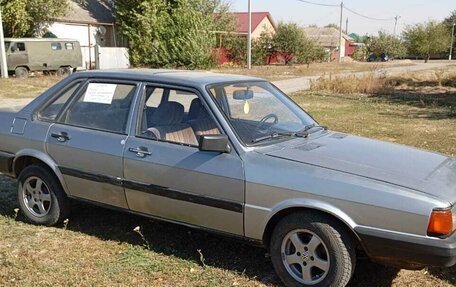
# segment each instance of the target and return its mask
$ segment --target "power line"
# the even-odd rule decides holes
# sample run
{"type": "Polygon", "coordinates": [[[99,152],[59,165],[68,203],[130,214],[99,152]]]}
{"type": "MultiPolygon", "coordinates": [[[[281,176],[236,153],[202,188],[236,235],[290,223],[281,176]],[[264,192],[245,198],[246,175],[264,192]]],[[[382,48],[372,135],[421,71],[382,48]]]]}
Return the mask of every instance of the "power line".
{"type": "MultiPolygon", "coordinates": [[[[396,17],[386,18],[377,18],[364,15],[352,9],[351,9],[345,5],[343,5],[343,8],[352,13],[359,16],[370,20],[379,21],[390,21],[395,20],[396,17]]],[[[330,4],[320,3],[304,0],[296,0],[303,3],[305,3],[319,6],[330,7],[340,7],[340,5],[338,4],[330,4]]]]}
{"type": "Polygon", "coordinates": [[[390,21],[395,20],[395,17],[389,18],[376,18],[367,16],[357,12],[349,8],[345,5],[344,4],[344,8],[348,11],[354,14],[367,19],[377,21],[390,21]]]}
{"type": "Polygon", "coordinates": [[[337,4],[330,4],[318,3],[305,0],[297,0],[297,1],[305,3],[319,6],[332,7],[339,7],[339,5],[337,4]]]}

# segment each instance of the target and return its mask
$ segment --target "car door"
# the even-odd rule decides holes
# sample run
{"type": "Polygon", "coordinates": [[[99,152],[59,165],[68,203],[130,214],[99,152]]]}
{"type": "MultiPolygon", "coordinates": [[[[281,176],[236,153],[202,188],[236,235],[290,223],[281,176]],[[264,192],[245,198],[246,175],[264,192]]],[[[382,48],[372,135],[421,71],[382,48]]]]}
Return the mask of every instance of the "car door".
{"type": "Polygon", "coordinates": [[[58,121],[50,127],[46,143],[47,151],[57,164],[62,173],[69,192],[72,197],[83,199],[123,208],[128,208],[122,183],[123,171],[122,158],[129,124],[131,108],[137,91],[137,83],[99,80],[90,80],[77,96],[73,97],[70,103],[60,115],[58,121]]]}
{"type": "Polygon", "coordinates": [[[144,89],[136,112],[137,124],[133,129],[133,134],[127,139],[124,158],[124,182],[127,201],[131,210],[173,221],[236,234],[243,235],[244,176],[242,163],[238,155],[233,150],[229,153],[220,153],[200,151],[194,138],[188,144],[190,134],[181,133],[172,140],[156,138],[150,135],[150,130],[182,130],[189,131],[190,123],[190,106],[195,99],[203,100],[195,90],[188,89],[147,85],[144,89]],[[168,124],[175,120],[176,127],[156,126],[160,116],[167,115],[161,111],[163,105],[182,106],[184,115],[174,112],[169,113],[169,117],[160,121],[168,124]]]}
{"type": "Polygon", "coordinates": [[[25,43],[23,42],[12,42],[11,45],[10,49],[10,53],[8,53],[7,60],[8,65],[9,69],[14,70],[16,67],[21,66],[28,66],[29,63],[28,54],[25,43]]]}

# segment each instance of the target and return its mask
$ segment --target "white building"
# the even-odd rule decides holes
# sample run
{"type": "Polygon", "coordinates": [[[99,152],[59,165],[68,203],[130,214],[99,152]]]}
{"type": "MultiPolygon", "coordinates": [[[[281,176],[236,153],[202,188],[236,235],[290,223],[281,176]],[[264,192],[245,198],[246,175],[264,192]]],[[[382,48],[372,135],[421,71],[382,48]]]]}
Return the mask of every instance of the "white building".
{"type": "Polygon", "coordinates": [[[95,59],[94,46],[99,45],[102,47],[117,47],[114,8],[114,0],[70,0],[70,6],[69,10],[65,16],[61,18],[55,19],[53,23],[48,27],[48,31],[59,38],[70,38],[78,40],[81,46],[83,57],[83,64],[86,69],[90,69],[95,67],[95,59]]]}

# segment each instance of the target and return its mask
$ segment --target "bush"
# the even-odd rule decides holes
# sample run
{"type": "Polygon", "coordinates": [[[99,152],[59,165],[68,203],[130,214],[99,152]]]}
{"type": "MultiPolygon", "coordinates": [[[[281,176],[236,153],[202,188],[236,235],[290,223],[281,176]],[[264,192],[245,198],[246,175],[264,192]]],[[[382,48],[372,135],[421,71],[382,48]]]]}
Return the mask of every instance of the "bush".
{"type": "Polygon", "coordinates": [[[210,0],[119,0],[115,1],[117,18],[121,32],[129,42],[131,58],[133,65],[156,67],[183,67],[192,69],[209,67],[215,65],[215,58],[213,51],[216,45],[216,34],[212,32],[220,28],[220,22],[228,22],[225,17],[212,17],[213,12],[221,2],[217,0],[217,4],[210,0]],[[210,18],[206,15],[210,13],[210,18]]]}
{"type": "Polygon", "coordinates": [[[366,46],[358,46],[355,50],[351,57],[355,60],[358,61],[365,61],[367,57],[368,51],[366,46]]]}
{"type": "Polygon", "coordinates": [[[407,51],[405,46],[403,42],[399,38],[389,34],[380,31],[378,36],[370,38],[367,44],[368,49],[368,53],[372,53],[378,56],[382,54],[382,53],[386,53],[390,59],[396,58],[400,58],[404,57],[407,51]]]}

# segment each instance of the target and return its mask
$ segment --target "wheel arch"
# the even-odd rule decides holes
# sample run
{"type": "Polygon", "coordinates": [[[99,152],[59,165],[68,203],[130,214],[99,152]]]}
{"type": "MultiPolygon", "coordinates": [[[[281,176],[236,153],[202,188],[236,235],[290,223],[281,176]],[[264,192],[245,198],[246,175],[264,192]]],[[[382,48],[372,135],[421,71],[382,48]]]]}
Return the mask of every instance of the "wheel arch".
{"type": "Polygon", "coordinates": [[[31,70],[28,65],[15,65],[13,70],[17,70],[15,69],[22,67],[26,69],[30,72],[31,70]]]}
{"type": "Polygon", "coordinates": [[[69,194],[67,190],[63,176],[54,160],[48,155],[42,152],[36,150],[27,149],[17,152],[13,161],[12,168],[13,175],[17,178],[22,170],[28,166],[34,164],[42,164],[48,167],[53,173],[57,178],[66,194],[69,194]]]}
{"type": "Polygon", "coordinates": [[[356,223],[344,212],[338,208],[327,203],[313,200],[302,200],[297,202],[296,200],[290,200],[275,207],[268,218],[263,232],[262,241],[264,245],[268,248],[272,234],[275,227],[281,219],[293,213],[303,211],[314,212],[333,219],[337,221],[343,229],[344,228],[351,236],[355,243],[364,249],[360,238],[355,231],[356,223]]]}

